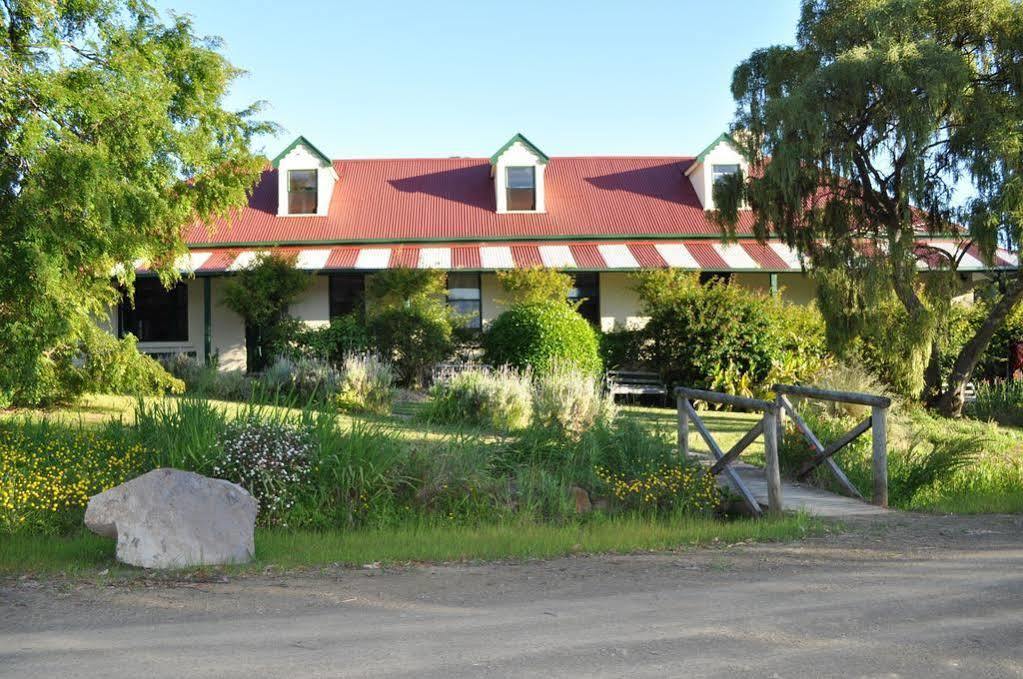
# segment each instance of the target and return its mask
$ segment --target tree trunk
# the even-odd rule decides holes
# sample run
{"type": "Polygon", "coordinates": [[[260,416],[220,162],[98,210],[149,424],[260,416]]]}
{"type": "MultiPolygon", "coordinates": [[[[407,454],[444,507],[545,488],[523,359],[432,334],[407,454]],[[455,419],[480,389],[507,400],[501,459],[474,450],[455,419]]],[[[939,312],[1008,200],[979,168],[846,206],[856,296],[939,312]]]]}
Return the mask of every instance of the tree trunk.
{"type": "Polygon", "coordinates": [[[948,388],[930,404],[940,413],[948,417],[958,417],[961,413],[963,405],[963,392],[979,359],[988,347],[995,333],[1015,306],[1023,296],[1023,280],[1018,271],[1003,295],[991,309],[988,315],[970,340],[963,346],[956,359],[950,375],[948,388]]]}

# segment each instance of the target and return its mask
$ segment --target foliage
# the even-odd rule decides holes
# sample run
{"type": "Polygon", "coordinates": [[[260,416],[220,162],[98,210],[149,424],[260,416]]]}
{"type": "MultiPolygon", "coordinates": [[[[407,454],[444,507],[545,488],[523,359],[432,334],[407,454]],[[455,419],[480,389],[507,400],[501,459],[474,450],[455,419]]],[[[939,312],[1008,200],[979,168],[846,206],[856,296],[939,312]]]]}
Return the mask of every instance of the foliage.
{"type": "Polygon", "coordinates": [[[228,280],[224,290],[223,304],[245,320],[247,334],[252,333],[255,345],[249,353],[251,365],[246,366],[249,372],[261,372],[268,363],[297,332],[297,322],[288,316],[288,306],[308,288],[312,281],[312,275],[295,267],[297,254],[283,254],[279,252],[260,253],[250,264],[228,280]]]}
{"type": "Polygon", "coordinates": [[[610,332],[601,333],[599,338],[601,359],[603,364],[608,370],[625,369],[641,369],[644,365],[643,358],[644,354],[644,338],[643,331],[639,329],[616,328],[610,332]]]}
{"type": "Polygon", "coordinates": [[[162,395],[168,392],[181,394],[185,388],[185,383],[171,374],[156,360],[138,351],[136,338],[130,333],[120,340],[105,332],[97,330],[90,334],[89,342],[84,346],[81,356],[82,367],[78,370],[84,391],[92,392],[144,396],[162,395]]]}
{"type": "MultiPolygon", "coordinates": [[[[890,356],[911,344],[907,367],[916,375],[902,375],[896,381],[901,391],[915,394],[926,381],[927,397],[947,414],[959,411],[958,388],[967,380],[996,327],[1023,295],[1023,281],[1016,272],[1002,297],[989,308],[986,320],[958,353],[945,391],[935,366],[940,359],[934,333],[952,295],[954,276],[929,272],[927,281],[942,280],[939,305],[928,299],[917,262],[923,253],[948,273],[956,262],[938,249],[921,253],[917,246],[918,233],[963,233],[958,224],[965,223],[969,238],[988,260],[999,243],[1017,249],[1021,234],[1023,129],[1011,122],[1023,118],[1023,79],[1018,75],[1019,46],[1023,40],[1023,5],[1012,0],[804,0],[796,45],[757,50],[735,70],[732,89],[737,105],[734,139],[750,162],[749,173],[719,183],[713,190],[719,219],[728,234],[739,224],[741,205],[752,207],[754,233],[762,240],[774,235],[798,249],[818,272],[843,272],[856,286],[881,287],[895,298],[905,314],[874,347],[885,350],[884,340],[901,340],[890,356]],[[964,193],[971,196],[964,210],[957,204],[964,193]]],[[[853,304],[849,310],[876,313],[873,304],[853,304]]],[[[878,328],[866,318],[860,327],[878,328]]]]}
{"type": "MultiPolygon", "coordinates": [[[[830,366],[814,381],[813,386],[826,390],[864,393],[887,397],[893,401],[889,412],[896,413],[900,410],[900,400],[871,372],[854,363],[839,362],[830,366]]],[[[826,414],[833,417],[852,417],[862,419],[871,413],[870,406],[849,403],[820,401],[815,404],[826,414]]]]}
{"type": "Polygon", "coordinates": [[[346,412],[356,412],[386,415],[390,413],[393,405],[395,376],[392,366],[377,355],[367,353],[361,354],[349,353],[344,358],[340,367],[340,376],[335,401],[339,409],[346,412]]]}
{"type": "Polygon", "coordinates": [[[981,383],[976,386],[975,398],[972,402],[967,404],[967,413],[969,417],[985,421],[994,421],[1006,426],[1023,427],[1023,380],[998,380],[993,382],[981,383]]]}
{"type": "Polygon", "coordinates": [[[523,269],[510,269],[497,272],[497,278],[503,289],[508,295],[507,304],[535,304],[547,302],[559,302],[568,303],[568,297],[573,285],[573,278],[568,274],[552,269],[540,267],[534,267],[523,269]]]}
{"type": "Polygon", "coordinates": [[[429,368],[449,355],[453,348],[452,337],[452,323],[445,309],[440,311],[423,305],[395,308],[376,312],[370,318],[369,329],[383,357],[394,365],[401,383],[414,386],[422,384],[429,368]]]}
{"type": "Polygon", "coordinates": [[[296,360],[277,358],[264,372],[257,381],[267,395],[276,398],[284,397],[292,401],[309,402],[320,402],[332,400],[337,392],[341,378],[339,371],[325,361],[309,358],[300,358],[296,360]]]}
{"type": "Polygon", "coordinates": [[[518,370],[530,369],[537,374],[546,372],[557,363],[573,366],[588,374],[598,374],[602,367],[596,330],[566,303],[548,302],[514,305],[495,319],[483,337],[484,360],[492,366],[509,366],[518,370]]]}
{"type": "Polygon", "coordinates": [[[253,380],[240,371],[220,371],[216,361],[206,365],[186,354],[178,354],[161,362],[167,371],[185,383],[185,389],[189,393],[215,399],[235,401],[245,401],[251,399],[253,380]]]}
{"type": "Polygon", "coordinates": [[[667,513],[682,512],[693,514],[710,514],[721,504],[721,493],[717,486],[715,477],[696,464],[677,465],[666,465],[633,478],[601,469],[597,469],[597,476],[607,487],[611,496],[624,506],[646,512],[650,511],[667,513]]]}
{"type": "Polygon", "coordinates": [[[466,424],[501,431],[517,431],[529,426],[532,410],[532,386],[529,374],[522,374],[507,368],[502,368],[494,371],[477,369],[457,373],[449,379],[435,384],[431,391],[431,400],[422,413],[427,420],[450,424],[466,424]]]}
{"type": "Polygon", "coordinates": [[[331,320],[329,326],[314,328],[304,327],[290,339],[289,347],[295,355],[320,359],[338,366],[348,354],[366,352],[370,348],[371,340],[364,324],[356,314],[348,314],[331,320]]]}
{"type": "Polygon", "coordinates": [[[368,330],[382,356],[394,365],[403,384],[417,386],[423,383],[429,367],[447,357],[453,349],[453,311],[445,304],[446,288],[446,275],[440,270],[397,268],[372,274],[367,281],[367,297],[369,301],[368,330]]]}
{"type": "Polygon", "coordinates": [[[214,476],[237,483],[250,492],[259,503],[259,520],[264,525],[287,525],[287,514],[294,506],[310,474],[312,451],[309,433],[301,428],[278,422],[265,423],[253,420],[244,420],[229,423],[220,434],[219,444],[223,454],[213,468],[214,476]]]}
{"type": "Polygon", "coordinates": [[[167,24],[150,4],[124,0],[96,0],[89,2],[28,2],[20,0],[0,6],[0,100],[3,110],[0,137],[0,286],[0,394],[15,404],[30,405],[51,400],[52,366],[44,357],[77,347],[120,296],[111,282],[111,270],[130,290],[137,260],[144,260],[167,284],[178,277],[175,259],[186,251],[182,235],[195,220],[211,224],[230,209],[242,206],[264,162],[248,150],[253,137],[273,128],[253,121],[258,105],[236,112],[224,108],[224,97],[240,72],[220,54],[217,40],[197,36],[187,15],[172,15],[167,24]]]}
{"type": "Polygon", "coordinates": [[[570,439],[576,440],[585,432],[599,425],[609,425],[615,417],[615,407],[612,395],[604,392],[600,378],[569,365],[554,364],[545,372],[536,374],[534,378],[534,392],[532,401],[534,426],[553,430],[570,439]]]}
{"type": "Polygon", "coordinates": [[[140,444],[129,444],[117,435],[116,426],[97,431],[61,428],[42,423],[21,421],[0,424],[0,533],[27,531],[51,534],[65,532],[78,525],[90,497],[125,481],[141,471],[146,455],[140,444]]]}
{"type": "Polygon", "coordinates": [[[210,476],[221,455],[219,440],[229,421],[225,413],[204,397],[187,394],[176,401],[139,399],[135,406],[133,435],[151,455],[151,468],[167,467],[191,471],[210,476]]]}
{"type": "Polygon", "coordinates": [[[737,378],[746,377],[749,385],[761,383],[771,370],[773,357],[778,350],[778,339],[772,332],[769,301],[765,297],[739,287],[715,281],[700,285],[696,276],[675,270],[649,272],[640,278],[637,288],[649,321],[643,331],[649,347],[650,362],[661,370],[662,376],[669,385],[703,388],[723,388],[734,391],[737,378]]]}

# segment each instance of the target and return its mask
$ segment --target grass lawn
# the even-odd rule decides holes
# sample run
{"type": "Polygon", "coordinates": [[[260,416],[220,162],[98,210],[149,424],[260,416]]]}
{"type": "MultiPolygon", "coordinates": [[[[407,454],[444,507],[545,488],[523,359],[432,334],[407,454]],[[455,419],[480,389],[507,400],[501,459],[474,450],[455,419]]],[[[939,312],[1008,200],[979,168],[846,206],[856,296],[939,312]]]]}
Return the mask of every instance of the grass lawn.
{"type": "MultiPolygon", "coordinates": [[[[224,569],[230,572],[258,572],[271,565],[287,569],[315,568],[339,563],[358,566],[373,562],[392,563],[541,558],[549,558],[579,553],[625,553],[674,550],[683,547],[729,544],[745,541],[780,541],[796,539],[826,530],[825,524],[802,514],[774,519],[724,521],[689,517],[646,520],[635,516],[592,521],[576,525],[552,525],[529,523],[514,523],[476,527],[452,525],[431,525],[338,532],[256,530],[256,560],[249,564],[224,569]]],[[[85,532],[68,538],[28,534],[0,535],[0,575],[35,573],[85,577],[107,569],[113,574],[138,574],[143,571],[118,564],[114,559],[114,541],[85,532]]]]}

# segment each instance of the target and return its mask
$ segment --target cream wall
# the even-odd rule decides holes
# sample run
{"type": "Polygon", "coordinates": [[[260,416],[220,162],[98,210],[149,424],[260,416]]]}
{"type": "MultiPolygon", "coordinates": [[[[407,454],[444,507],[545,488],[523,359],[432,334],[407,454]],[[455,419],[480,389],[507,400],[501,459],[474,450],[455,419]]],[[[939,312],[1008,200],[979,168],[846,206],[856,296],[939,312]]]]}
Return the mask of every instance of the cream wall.
{"type": "Polygon", "coordinates": [[[641,303],[630,274],[622,272],[608,272],[599,274],[599,283],[601,331],[610,332],[619,329],[635,329],[644,326],[647,319],[641,315],[641,303]]]}
{"type": "Polygon", "coordinates": [[[770,292],[770,274],[765,273],[737,272],[732,275],[732,281],[742,286],[757,291],[768,293],[770,292]]]}
{"type": "Polygon", "coordinates": [[[778,285],[784,300],[798,304],[809,304],[816,300],[816,286],[811,279],[802,273],[782,273],[778,275],[778,285]]]}
{"type": "Polygon", "coordinates": [[[244,321],[240,316],[226,307],[223,302],[227,279],[223,277],[216,277],[211,279],[211,312],[212,354],[218,356],[220,371],[246,370],[246,353],[244,321]]]}
{"type": "Polygon", "coordinates": [[[303,321],[311,327],[321,327],[329,324],[329,275],[315,275],[311,284],[301,297],[289,306],[289,313],[294,317],[303,321]]]}
{"type": "Polygon", "coordinates": [[[485,327],[505,311],[506,307],[501,301],[506,295],[495,273],[481,273],[481,295],[482,321],[485,327]]]}

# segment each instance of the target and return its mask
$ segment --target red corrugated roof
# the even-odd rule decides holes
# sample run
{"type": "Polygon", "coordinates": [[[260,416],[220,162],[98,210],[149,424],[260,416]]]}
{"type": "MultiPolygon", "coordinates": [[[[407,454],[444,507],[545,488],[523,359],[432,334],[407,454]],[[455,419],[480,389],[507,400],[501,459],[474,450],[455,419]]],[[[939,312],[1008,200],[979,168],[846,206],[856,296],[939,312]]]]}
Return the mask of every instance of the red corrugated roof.
{"type": "MultiPolygon", "coordinates": [[[[708,220],[684,171],[692,163],[690,157],[552,157],[545,172],[546,214],[497,214],[488,159],[406,159],[333,161],[339,177],[327,216],[277,217],[277,170],[264,171],[248,206],[232,219],[220,221],[211,237],[201,224],[189,230],[185,240],[194,246],[234,243],[336,243],[373,241],[404,242],[428,240],[478,240],[527,238],[637,236],[667,237],[717,235],[720,229],[708,220]]],[[[738,232],[748,233],[752,217],[746,214],[738,232]]]]}

